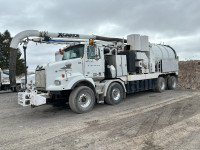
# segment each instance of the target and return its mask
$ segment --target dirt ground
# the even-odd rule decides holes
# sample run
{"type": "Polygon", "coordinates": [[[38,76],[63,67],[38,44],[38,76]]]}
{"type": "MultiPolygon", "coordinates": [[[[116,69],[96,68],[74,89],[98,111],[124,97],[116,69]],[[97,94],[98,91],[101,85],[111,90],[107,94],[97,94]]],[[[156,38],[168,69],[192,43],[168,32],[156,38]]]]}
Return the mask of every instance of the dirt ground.
{"type": "Polygon", "coordinates": [[[51,150],[55,149],[74,150],[79,149],[88,150],[100,150],[104,149],[111,150],[135,150],[160,150],[164,149],[171,150],[200,150],[200,92],[192,90],[177,90],[173,91],[167,90],[162,93],[149,92],[151,91],[137,93],[129,95],[127,97],[123,102],[118,105],[114,106],[103,104],[96,105],[93,111],[85,114],[75,114],[67,106],[63,107],[55,107],[48,105],[41,106],[36,108],[22,107],[17,104],[17,94],[9,92],[0,92],[0,149],[4,150],[11,149],[19,150],[36,149],[44,149],[51,150]]]}
{"type": "Polygon", "coordinates": [[[74,150],[78,149],[85,150],[163,150],[200,150],[200,65],[200,61],[187,61],[183,62],[179,62],[179,79],[178,90],[173,91],[167,90],[162,93],[157,93],[149,91],[131,94],[118,105],[114,106],[103,104],[97,104],[92,112],[84,114],[76,114],[71,111],[67,105],[63,107],[54,107],[50,105],[46,105],[35,108],[23,107],[17,104],[17,93],[5,92],[0,92],[0,149],[4,150],[11,149],[17,150],[38,149],[55,150],[59,149],[68,150],[74,150]]]}
{"type": "Polygon", "coordinates": [[[183,89],[196,89],[200,90],[200,60],[191,60],[189,61],[180,61],[179,64],[179,77],[178,75],[179,81],[178,88],[183,89]]]}

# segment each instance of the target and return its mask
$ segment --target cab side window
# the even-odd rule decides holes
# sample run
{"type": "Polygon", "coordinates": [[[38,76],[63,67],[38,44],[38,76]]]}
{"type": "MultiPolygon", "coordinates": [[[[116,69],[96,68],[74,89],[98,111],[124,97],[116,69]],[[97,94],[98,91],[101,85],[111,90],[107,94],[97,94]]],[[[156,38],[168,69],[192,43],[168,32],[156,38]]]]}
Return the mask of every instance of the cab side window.
{"type": "Polygon", "coordinates": [[[97,59],[95,58],[100,59],[101,58],[100,54],[100,50],[98,47],[98,54],[95,55],[95,51],[96,47],[94,46],[88,46],[87,49],[87,58],[90,59],[97,59]],[[97,55],[97,56],[96,57],[96,55],[97,55]]]}
{"type": "Polygon", "coordinates": [[[88,46],[87,49],[87,58],[90,59],[95,59],[95,46],[88,46]]]}

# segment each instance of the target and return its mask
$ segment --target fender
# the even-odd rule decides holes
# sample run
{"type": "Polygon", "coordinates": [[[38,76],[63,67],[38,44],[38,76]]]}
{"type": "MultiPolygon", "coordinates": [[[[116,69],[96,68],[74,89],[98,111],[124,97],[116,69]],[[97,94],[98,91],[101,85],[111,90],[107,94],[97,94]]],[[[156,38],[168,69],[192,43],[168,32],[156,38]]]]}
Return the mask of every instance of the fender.
{"type": "Polygon", "coordinates": [[[80,75],[81,76],[72,77],[74,78],[69,78],[67,89],[74,89],[76,86],[77,85],[82,82],[86,82],[87,83],[93,87],[95,90],[95,84],[92,78],[85,78],[84,76],[80,75]]]}
{"type": "Polygon", "coordinates": [[[72,90],[79,84],[83,83],[84,86],[85,84],[90,87],[91,87],[91,88],[94,92],[95,95],[96,93],[96,91],[94,81],[91,82],[91,81],[85,79],[81,79],[83,80],[80,80],[74,83],[72,87],[71,88],[72,90]]]}
{"type": "Polygon", "coordinates": [[[72,87],[70,88],[73,89],[77,86],[75,85],[77,85],[83,82],[87,82],[89,84],[94,88],[95,88],[94,83],[93,81],[93,83],[88,80],[84,79],[83,79],[81,80],[80,80],[74,83],[72,87]]]}
{"type": "MultiPolygon", "coordinates": [[[[125,84],[122,80],[118,79],[113,79],[115,80],[105,80],[104,79],[105,83],[103,90],[104,96],[106,96],[108,88],[109,87],[111,83],[116,82],[120,83],[122,86],[125,93],[126,93],[126,89],[125,84]]],[[[125,95],[125,94],[124,93],[124,95],[125,95]]],[[[124,96],[124,98],[125,98],[125,97],[124,96]]]]}

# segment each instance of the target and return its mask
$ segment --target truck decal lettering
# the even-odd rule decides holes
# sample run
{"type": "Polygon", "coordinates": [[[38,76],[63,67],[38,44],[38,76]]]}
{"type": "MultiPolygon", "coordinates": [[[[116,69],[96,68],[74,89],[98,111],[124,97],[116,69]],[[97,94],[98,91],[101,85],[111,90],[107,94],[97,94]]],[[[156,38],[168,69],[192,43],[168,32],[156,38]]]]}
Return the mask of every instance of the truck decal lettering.
{"type": "Polygon", "coordinates": [[[74,38],[78,38],[79,36],[79,34],[74,34],[62,33],[58,33],[58,37],[63,37],[74,38]]]}

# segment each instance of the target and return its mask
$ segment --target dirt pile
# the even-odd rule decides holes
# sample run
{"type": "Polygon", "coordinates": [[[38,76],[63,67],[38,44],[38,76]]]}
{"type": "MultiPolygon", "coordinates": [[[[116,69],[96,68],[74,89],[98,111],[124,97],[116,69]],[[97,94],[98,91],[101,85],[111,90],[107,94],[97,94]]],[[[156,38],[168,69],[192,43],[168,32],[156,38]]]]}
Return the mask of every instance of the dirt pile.
{"type": "Polygon", "coordinates": [[[179,69],[178,84],[178,88],[181,89],[189,89],[200,90],[200,60],[192,60],[188,61],[180,61],[179,64],[179,69]]]}

